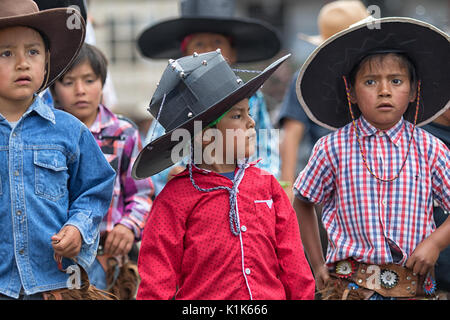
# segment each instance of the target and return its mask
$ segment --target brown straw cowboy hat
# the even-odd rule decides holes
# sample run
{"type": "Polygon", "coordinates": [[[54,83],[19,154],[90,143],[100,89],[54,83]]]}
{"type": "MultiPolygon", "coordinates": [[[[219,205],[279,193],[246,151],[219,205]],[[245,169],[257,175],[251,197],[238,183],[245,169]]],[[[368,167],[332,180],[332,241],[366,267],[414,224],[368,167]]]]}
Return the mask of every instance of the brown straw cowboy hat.
{"type": "Polygon", "coordinates": [[[302,33],[298,33],[298,38],[308,42],[316,46],[318,46],[324,41],[336,33],[341,31],[347,28],[351,25],[359,21],[368,17],[369,13],[363,3],[358,0],[337,0],[326,4],[321,9],[318,15],[317,22],[320,35],[309,35],[302,33]]]}
{"type": "Polygon", "coordinates": [[[79,12],[73,9],[65,8],[52,9],[40,11],[36,3],[30,0],[0,0],[0,29],[4,28],[22,26],[31,28],[39,32],[48,42],[50,53],[50,62],[47,82],[42,86],[41,91],[47,87],[61,74],[65,71],[77,54],[84,40],[85,34],[85,24],[84,20],[79,12]]]}

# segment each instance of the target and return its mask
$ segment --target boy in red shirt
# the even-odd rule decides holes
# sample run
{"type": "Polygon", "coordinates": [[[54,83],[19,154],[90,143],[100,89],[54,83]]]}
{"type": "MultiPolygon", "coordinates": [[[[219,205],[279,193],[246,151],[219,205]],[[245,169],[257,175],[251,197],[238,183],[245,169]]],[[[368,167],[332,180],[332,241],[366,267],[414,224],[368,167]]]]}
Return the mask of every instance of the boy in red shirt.
{"type": "Polygon", "coordinates": [[[313,299],[315,283],[304,255],[295,213],[283,189],[272,175],[245,161],[254,153],[255,124],[249,113],[248,99],[287,57],[281,58],[245,84],[235,75],[219,51],[181,58],[176,61],[170,61],[150,104],[150,110],[165,128],[167,133],[145,147],[136,161],[133,171],[135,178],[144,178],[166,168],[177,161],[171,155],[177,141],[170,141],[178,130],[188,134],[194,133],[194,151],[190,151],[192,160],[187,169],[174,177],[155,199],[143,236],[138,265],[142,280],[138,292],[137,299],[269,299],[313,299]],[[201,129],[193,132],[194,122],[201,121],[201,129]],[[199,147],[204,157],[200,162],[195,155],[199,147]],[[208,129],[203,136],[204,129],[209,127],[213,133],[208,136],[208,129]]]}

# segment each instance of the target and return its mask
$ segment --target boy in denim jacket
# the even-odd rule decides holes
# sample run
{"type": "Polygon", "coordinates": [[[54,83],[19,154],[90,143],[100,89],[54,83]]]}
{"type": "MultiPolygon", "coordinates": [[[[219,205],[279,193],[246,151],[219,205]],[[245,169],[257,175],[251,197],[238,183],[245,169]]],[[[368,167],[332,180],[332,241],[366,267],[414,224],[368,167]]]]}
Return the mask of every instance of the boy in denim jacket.
{"type": "Polygon", "coordinates": [[[59,9],[40,11],[32,0],[11,1],[5,0],[0,3],[0,161],[0,224],[4,231],[0,235],[0,298],[40,299],[43,292],[71,286],[70,275],[60,271],[75,263],[86,269],[94,260],[98,243],[98,231],[99,225],[110,204],[115,173],[106,160],[86,126],[69,114],[50,108],[37,94],[49,86],[63,71],[77,53],[84,39],[84,22],[78,12],[59,9]],[[69,18],[74,22],[70,29],[67,23],[69,18]],[[58,266],[54,257],[62,257],[58,266]]]}

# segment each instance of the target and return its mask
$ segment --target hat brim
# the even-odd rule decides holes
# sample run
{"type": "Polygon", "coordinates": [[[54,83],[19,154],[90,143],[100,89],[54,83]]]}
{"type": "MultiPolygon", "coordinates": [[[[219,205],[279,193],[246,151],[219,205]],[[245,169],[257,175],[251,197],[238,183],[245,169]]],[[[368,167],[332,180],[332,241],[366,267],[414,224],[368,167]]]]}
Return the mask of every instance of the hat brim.
{"type": "Polygon", "coordinates": [[[47,84],[41,90],[41,91],[50,86],[69,66],[78,53],[84,41],[85,35],[85,24],[84,20],[78,11],[63,9],[50,9],[30,14],[4,18],[0,18],[0,29],[4,28],[21,26],[33,28],[43,34],[48,38],[50,49],[50,71],[47,84]],[[68,26],[73,27],[71,30],[68,26]]]}
{"type": "Polygon", "coordinates": [[[233,45],[237,50],[237,62],[239,63],[259,61],[269,59],[275,56],[281,50],[281,42],[277,31],[266,23],[251,19],[214,18],[182,17],[181,18],[168,20],[156,24],[148,28],[142,32],[137,41],[139,49],[143,56],[153,59],[176,59],[182,57],[181,47],[181,43],[185,36],[195,33],[207,32],[223,34],[232,37],[233,41],[233,45]]]}
{"type": "MultiPolygon", "coordinates": [[[[450,66],[448,59],[450,52],[449,37],[445,33],[431,25],[411,18],[383,18],[372,22],[372,28],[365,23],[355,25],[332,36],[312,52],[300,70],[296,85],[296,92],[300,103],[311,120],[325,128],[333,130],[344,126],[351,121],[344,83],[342,77],[348,75],[356,63],[366,54],[377,49],[391,49],[403,52],[410,58],[415,65],[418,77],[421,81],[421,102],[418,116],[417,125],[421,126],[433,120],[447,109],[450,105],[450,66]]],[[[404,116],[408,120],[412,122],[414,118],[415,104],[411,103],[404,116]]],[[[360,115],[359,110],[354,110],[356,116],[360,115]]]]}
{"type": "Polygon", "coordinates": [[[265,70],[231,93],[220,101],[216,103],[203,112],[187,121],[180,126],[166,133],[145,146],[139,154],[132,168],[132,175],[134,179],[143,179],[153,175],[175,164],[172,155],[172,149],[179,143],[185,145],[190,141],[172,141],[172,135],[176,130],[181,129],[187,130],[192,138],[195,133],[194,122],[201,121],[202,129],[215,120],[241,100],[251,97],[273,73],[290,55],[290,53],[269,65],[265,70]]]}

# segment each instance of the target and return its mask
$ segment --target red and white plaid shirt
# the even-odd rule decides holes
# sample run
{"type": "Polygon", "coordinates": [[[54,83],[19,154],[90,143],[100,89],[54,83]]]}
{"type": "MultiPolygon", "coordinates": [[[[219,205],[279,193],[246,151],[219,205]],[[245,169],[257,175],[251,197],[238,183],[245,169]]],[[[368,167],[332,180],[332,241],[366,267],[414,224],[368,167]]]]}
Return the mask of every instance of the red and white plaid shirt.
{"type": "MultiPolygon", "coordinates": [[[[189,172],[186,170],[173,178],[155,199],[143,236],[140,250],[138,266],[141,279],[137,299],[171,299],[176,293],[176,299],[229,299],[233,300],[248,299],[313,299],[315,283],[303,250],[296,215],[283,189],[272,175],[265,174],[252,163],[245,171],[244,175],[238,186],[236,211],[241,231],[238,236],[233,235],[230,228],[229,211],[229,192],[225,190],[203,192],[195,189],[189,178],[189,172]]],[[[232,181],[223,175],[193,167],[193,176],[195,183],[202,188],[211,188],[219,186],[232,187],[232,181]]]]}
{"type": "MultiPolygon", "coordinates": [[[[382,264],[394,262],[404,264],[418,244],[431,234],[435,229],[433,217],[433,200],[437,201],[445,210],[450,210],[450,153],[444,143],[420,128],[416,128],[410,152],[405,165],[398,179],[391,182],[381,182],[373,177],[364,165],[352,123],[320,139],[315,146],[308,164],[298,177],[294,185],[294,192],[314,203],[323,203],[322,220],[328,236],[327,264],[351,257],[360,262],[382,264]],[[393,251],[401,257],[398,261],[393,260],[393,251]]],[[[361,117],[357,121],[360,139],[367,158],[368,165],[377,176],[384,179],[392,178],[397,174],[405,157],[413,125],[403,119],[387,131],[378,130],[361,117]]]]}

